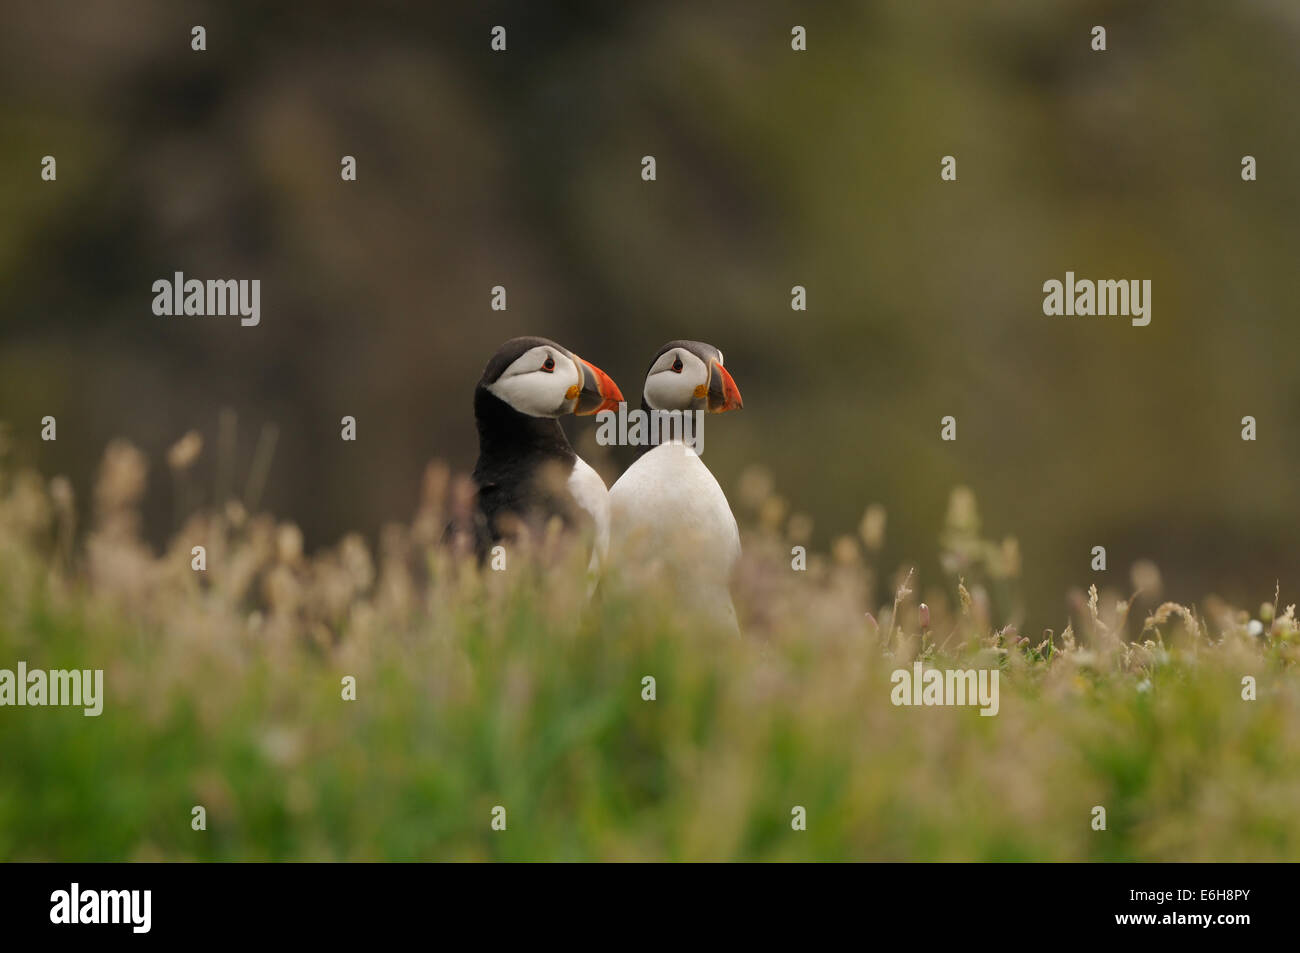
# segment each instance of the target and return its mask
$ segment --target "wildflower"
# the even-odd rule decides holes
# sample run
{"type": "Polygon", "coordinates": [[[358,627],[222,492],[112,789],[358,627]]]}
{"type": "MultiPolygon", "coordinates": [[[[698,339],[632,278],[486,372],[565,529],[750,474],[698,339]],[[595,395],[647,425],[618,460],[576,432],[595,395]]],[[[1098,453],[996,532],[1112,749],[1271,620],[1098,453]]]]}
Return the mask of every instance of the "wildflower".
{"type": "Polygon", "coordinates": [[[1149,560],[1139,560],[1133,564],[1130,570],[1130,580],[1134,589],[1143,593],[1153,599],[1158,600],[1162,597],[1163,586],[1161,574],[1155,563],[1149,560]]]}
{"type": "Polygon", "coordinates": [[[876,502],[867,507],[859,528],[859,533],[869,552],[875,552],[881,549],[884,542],[887,517],[885,508],[876,502]]]}
{"type": "Polygon", "coordinates": [[[201,435],[196,431],[192,430],[187,433],[168,450],[167,459],[169,466],[174,470],[178,471],[188,469],[197,459],[201,452],[203,443],[201,435]]]}

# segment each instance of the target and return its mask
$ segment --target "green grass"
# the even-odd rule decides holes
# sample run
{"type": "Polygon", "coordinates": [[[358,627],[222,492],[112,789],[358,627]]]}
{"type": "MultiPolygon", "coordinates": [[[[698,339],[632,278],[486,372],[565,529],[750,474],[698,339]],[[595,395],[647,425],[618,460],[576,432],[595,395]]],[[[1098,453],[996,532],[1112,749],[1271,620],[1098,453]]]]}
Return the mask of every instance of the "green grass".
{"type": "Polygon", "coordinates": [[[0,860],[1253,860],[1300,859],[1300,699],[1295,670],[1300,643],[1292,616],[1265,609],[1265,635],[1249,635],[1246,615],[1222,606],[1191,621],[1175,611],[1126,620],[1127,607],[1098,597],[1064,633],[1028,640],[981,617],[1005,609],[985,595],[1014,583],[997,557],[958,527],[945,545],[961,557],[962,576],[936,586],[930,629],[922,635],[910,582],[875,601],[870,552],[847,540],[796,574],[769,505],[745,532],[746,556],[737,591],[746,637],[730,640],[664,614],[662,593],[625,592],[611,579],[589,605],[577,555],[544,572],[524,558],[504,573],[481,573],[435,546],[446,500],[455,497],[441,472],[413,525],[391,531],[376,561],[356,539],[309,559],[298,554],[293,529],[236,509],[192,517],[161,557],[140,547],[129,515],[143,490],[123,460],[122,487],[101,480],[95,525],[84,545],[66,548],[59,498],[29,473],[0,476],[0,666],[104,668],[107,700],[98,719],[73,708],[0,708],[0,860]],[[981,718],[976,709],[893,707],[889,674],[919,656],[938,667],[999,667],[1000,714],[981,718]],[[189,550],[196,539],[210,547],[207,573],[191,572],[189,550]],[[1257,678],[1257,701],[1242,701],[1242,676],[1257,678]],[[207,830],[191,830],[192,806],[207,808],[207,830]],[[356,676],[357,700],[341,699],[342,676],[356,676]],[[490,829],[493,806],[507,808],[507,830],[490,829]],[[793,806],[807,809],[807,831],[791,830],[793,806]],[[1107,831],[1091,829],[1093,806],[1106,807],[1107,831]],[[642,700],[645,675],[656,678],[657,699],[642,700]]]}

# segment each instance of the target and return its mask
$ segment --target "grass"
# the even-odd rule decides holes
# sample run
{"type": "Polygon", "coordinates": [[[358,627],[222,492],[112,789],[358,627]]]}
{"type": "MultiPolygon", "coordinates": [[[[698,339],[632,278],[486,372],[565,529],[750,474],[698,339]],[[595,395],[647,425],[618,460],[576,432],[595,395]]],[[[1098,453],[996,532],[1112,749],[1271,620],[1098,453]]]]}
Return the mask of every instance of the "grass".
{"type": "MultiPolygon", "coordinates": [[[[885,521],[879,509],[801,572],[791,570],[791,547],[810,530],[755,474],[735,494],[746,550],[736,590],[746,637],[728,640],[666,613],[664,593],[631,591],[610,577],[589,603],[580,555],[515,560],[505,573],[482,572],[437,544],[446,517],[467,504],[465,484],[434,465],[412,524],[387,528],[375,553],[357,537],[307,558],[296,529],[233,504],[189,516],[163,554],[152,553],[135,535],[145,467],[134,449],[113,445],[95,491],[95,520],[84,538],[73,532],[69,485],[0,468],[0,666],[104,668],[106,699],[101,717],[85,718],[79,708],[0,708],[0,860],[1300,860],[1300,691],[1295,674],[1300,642],[1293,611],[1268,604],[1249,614],[1209,598],[1196,610],[1129,594],[1082,593],[1062,632],[1021,636],[1014,592],[1020,559],[1014,543],[982,540],[972,497],[957,490],[941,548],[952,575],[926,588],[922,614],[914,574],[885,575],[873,562],[885,521]],[[894,707],[889,673],[920,658],[927,666],[1000,669],[1000,713],[982,718],[974,708],[894,707]],[[207,571],[191,570],[191,546],[207,545],[207,571]],[[193,806],[206,808],[207,830],[191,829],[193,806]],[[342,700],[341,679],[356,677],[356,701],[342,700]],[[506,807],[506,831],[490,828],[494,806],[506,807]],[[1106,807],[1106,831],[1092,830],[1093,806],[1106,807]],[[1244,675],[1256,678],[1256,701],[1241,699],[1244,675]],[[792,830],[793,807],[806,808],[807,830],[792,830]],[[644,677],[655,678],[655,700],[642,699],[644,677]]],[[[1158,573],[1144,566],[1138,575],[1157,590],[1158,573]]]]}

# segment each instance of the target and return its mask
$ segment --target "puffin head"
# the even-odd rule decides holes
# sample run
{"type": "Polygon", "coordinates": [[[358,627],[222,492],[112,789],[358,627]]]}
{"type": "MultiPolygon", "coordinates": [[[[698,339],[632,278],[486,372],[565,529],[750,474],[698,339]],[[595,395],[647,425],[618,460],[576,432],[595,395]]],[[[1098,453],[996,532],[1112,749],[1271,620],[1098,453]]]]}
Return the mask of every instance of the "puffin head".
{"type": "Polygon", "coordinates": [[[588,415],[617,408],[623,397],[616,384],[605,372],[561,345],[542,337],[518,337],[504,343],[486,365],[479,386],[525,416],[554,418],[567,414],[588,415]]]}
{"type": "Polygon", "coordinates": [[[743,404],[737,385],[723,366],[723,354],[718,348],[702,342],[679,340],[663,345],[652,362],[643,389],[643,399],[650,409],[668,411],[706,410],[712,414],[741,408],[743,404]]]}

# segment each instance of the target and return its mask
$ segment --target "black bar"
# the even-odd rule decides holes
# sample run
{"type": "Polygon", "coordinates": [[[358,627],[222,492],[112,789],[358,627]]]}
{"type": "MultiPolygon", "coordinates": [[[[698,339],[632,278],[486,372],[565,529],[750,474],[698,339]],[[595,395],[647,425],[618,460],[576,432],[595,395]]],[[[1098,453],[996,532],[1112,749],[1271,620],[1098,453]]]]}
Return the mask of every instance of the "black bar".
{"type": "MultiPolygon", "coordinates": [[[[454,935],[496,940],[515,931],[542,943],[547,935],[614,939],[647,932],[661,938],[718,936],[729,940],[785,932],[879,938],[903,930],[928,943],[1019,935],[1022,939],[1133,938],[1180,943],[1205,939],[1220,945],[1294,933],[1294,867],[1272,864],[994,865],[552,865],[543,870],[524,865],[355,864],[11,864],[0,867],[0,922],[6,939],[149,942],[197,939],[220,942],[254,939],[335,942],[409,932],[450,942],[454,935]],[[149,930],[137,933],[134,924],[56,924],[60,890],[69,896],[75,882],[83,912],[98,908],[102,891],[149,891],[149,930]]],[[[137,906],[121,906],[119,919],[143,925],[143,892],[137,906]]]]}

